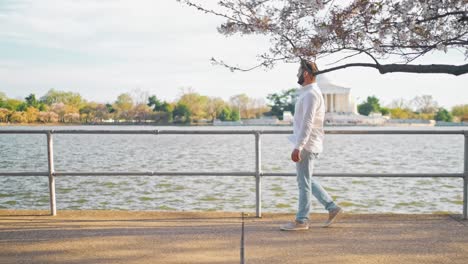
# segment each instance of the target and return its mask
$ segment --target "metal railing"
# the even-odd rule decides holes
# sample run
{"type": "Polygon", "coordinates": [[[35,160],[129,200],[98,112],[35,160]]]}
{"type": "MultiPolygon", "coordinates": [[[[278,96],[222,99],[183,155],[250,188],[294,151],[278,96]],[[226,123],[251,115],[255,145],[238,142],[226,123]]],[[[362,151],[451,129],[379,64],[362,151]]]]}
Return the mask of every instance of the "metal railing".
{"type": "MultiPolygon", "coordinates": [[[[261,207],[261,178],[271,176],[296,176],[296,173],[265,173],[261,171],[261,135],[272,134],[291,134],[292,130],[0,130],[0,134],[43,134],[47,135],[48,162],[48,172],[0,172],[0,176],[48,176],[49,180],[50,204],[51,215],[57,215],[55,192],[55,177],[58,176],[170,176],[254,176],[256,180],[256,216],[260,218],[262,214],[261,207]],[[255,171],[243,172],[155,172],[153,171],[143,172],[55,172],[54,161],[53,134],[139,134],[162,135],[218,135],[222,134],[249,135],[255,135],[255,171]]],[[[379,174],[369,173],[365,174],[353,173],[314,173],[314,176],[331,177],[389,177],[432,178],[463,178],[463,219],[467,220],[468,211],[468,130],[440,130],[436,131],[422,130],[326,130],[325,134],[364,134],[368,135],[383,134],[396,134],[419,135],[425,134],[436,135],[464,135],[464,171],[461,173],[395,173],[379,174]]]]}

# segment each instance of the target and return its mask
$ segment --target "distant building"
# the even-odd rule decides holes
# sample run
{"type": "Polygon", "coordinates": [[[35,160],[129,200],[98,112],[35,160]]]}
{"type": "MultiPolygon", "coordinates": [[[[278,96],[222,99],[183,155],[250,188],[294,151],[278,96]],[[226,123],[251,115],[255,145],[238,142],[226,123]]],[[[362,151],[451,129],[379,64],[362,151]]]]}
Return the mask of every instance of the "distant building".
{"type": "Polygon", "coordinates": [[[283,121],[286,122],[293,122],[293,116],[291,112],[289,111],[284,111],[283,114],[283,121]]]}
{"type": "Polygon", "coordinates": [[[323,75],[319,75],[317,78],[317,83],[320,88],[323,95],[326,107],[326,113],[334,113],[353,114],[357,114],[357,106],[354,99],[350,94],[350,88],[344,87],[331,83],[327,77],[323,75]]]}

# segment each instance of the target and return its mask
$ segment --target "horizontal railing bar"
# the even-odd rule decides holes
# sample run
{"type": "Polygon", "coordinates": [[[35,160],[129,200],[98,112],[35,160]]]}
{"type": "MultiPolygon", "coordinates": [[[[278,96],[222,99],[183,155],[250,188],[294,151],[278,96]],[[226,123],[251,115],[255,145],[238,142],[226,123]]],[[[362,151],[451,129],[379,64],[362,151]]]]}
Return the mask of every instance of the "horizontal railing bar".
{"type": "Polygon", "coordinates": [[[49,173],[47,172],[0,172],[0,176],[49,176],[49,173]]]}
{"type": "Polygon", "coordinates": [[[464,130],[442,130],[438,131],[422,130],[413,130],[415,131],[407,130],[389,130],[373,131],[371,130],[367,131],[363,130],[349,131],[335,131],[329,130],[331,131],[327,131],[327,134],[416,134],[420,135],[418,134],[424,135],[422,134],[431,135],[438,135],[442,134],[453,135],[462,135],[464,134],[464,130]]]}
{"type": "MultiPolygon", "coordinates": [[[[376,131],[368,130],[325,130],[325,134],[444,134],[463,135],[465,130],[441,130],[437,131],[419,130],[374,130],[376,131]]],[[[159,130],[158,134],[257,134],[255,133],[264,134],[291,134],[294,132],[291,130],[222,130],[224,131],[216,130],[159,130]]]]}
{"type": "Polygon", "coordinates": [[[53,176],[254,176],[256,172],[55,172],[53,176]]]}
{"type": "Polygon", "coordinates": [[[1,130],[0,128],[0,134],[45,134],[49,133],[50,130],[1,130]]]}
{"type": "Polygon", "coordinates": [[[169,134],[167,135],[173,134],[177,135],[178,134],[184,135],[189,134],[221,134],[219,135],[226,134],[240,134],[238,135],[247,134],[255,134],[260,132],[256,130],[159,130],[159,134],[169,134]]]}
{"type": "Polygon", "coordinates": [[[51,133],[58,134],[148,134],[152,135],[160,133],[157,131],[159,130],[55,130],[51,133]]]}
{"type": "MultiPolygon", "coordinates": [[[[0,134],[45,134],[49,133],[60,134],[154,134],[198,134],[258,134],[292,134],[293,130],[0,130],[0,134]]],[[[465,130],[390,130],[325,130],[325,134],[419,134],[427,134],[436,135],[440,134],[461,135],[465,134],[465,130]]]]}
{"type": "Polygon", "coordinates": [[[336,131],[332,130],[328,130],[327,129],[326,134],[415,134],[419,135],[420,134],[437,135],[441,134],[458,135],[463,135],[465,131],[461,130],[441,130],[437,131],[423,130],[382,130],[381,131],[375,130],[376,131],[370,130],[357,130],[353,131],[347,130],[342,130],[336,131]]]}
{"type": "MultiPolygon", "coordinates": [[[[444,134],[463,135],[465,130],[439,130],[435,131],[431,130],[325,130],[325,134],[444,134]]],[[[291,134],[294,132],[291,130],[259,130],[258,133],[263,134],[291,134]]]]}
{"type": "MultiPolygon", "coordinates": [[[[53,176],[255,176],[255,172],[55,172],[53,176]]],[[[322,173],[318,172],[313,174],[314,176],[321,177],[373,177],[373,178],[390,177],[425,178],[464,178],[464,173],[428,173],[424,174],[418,173],[369,173],[365,174],[361,173],[322,173]]],[[[49,176],[48,172],[0,172],[0,176],[49,176]]],[[[261,176],[270,177],[278,176],[295,177],[297,173],[269,173],[265,172],[260,174],[261,176]]]]}
{"type": "MultiPolygon", "coordinates": [[[[254,176],[256,172],[55,172],[53,176],[254,176]]],[[[424,174],[418,173],[369,173],[365,174],[361,173],[314,173],[314,176],[321,177],[370,177],[374,178],[391,177],[422,178],[464,178],[464,173],[428,173],[424,174]]],[[[48,176],[48,172],[1,172],[0,176],[48,176]]],[[[278,176],[295,177],[297,173],[290,173],[287,172],[283,173],[261,173],[261,176],[269,177],[278,176]]]]}
{"type": "MultiPolygon", "coordinates": [[[[463,178],[463,173],[428,173],[424,174],[418,173],[370,173],[362,174],[364,173],[314,173],[313,176],[322,177],[346,177],[381,178],[387,177],[392,178],[451,178],[463,178]]],[[[288,176],[295,177],[297,173],[262,173],[262,176],[270,177],[275,176],[288,176]]]]}
{"type": "Polygon", "coordinates": [[[157,134],[159,130],[0,130],[0,134],[46,134],[50,133],[55,134],[157,134]]]}

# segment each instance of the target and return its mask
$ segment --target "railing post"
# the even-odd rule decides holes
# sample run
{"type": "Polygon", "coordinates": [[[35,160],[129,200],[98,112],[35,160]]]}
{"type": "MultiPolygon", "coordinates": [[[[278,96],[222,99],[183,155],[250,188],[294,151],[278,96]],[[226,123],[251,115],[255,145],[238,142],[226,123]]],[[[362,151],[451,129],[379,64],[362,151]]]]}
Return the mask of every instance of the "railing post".
{"type": "Polygon", "coordinates": [[[256,181],[256,215],[257,219],[262,217],[261,206],[262,208],[261,199],[261,143],[260,132],[256,131],[258,132],[255,132],[255,140],[256,160],[256,176],[255,174],[256,181]]]}
{"type": "Polygon", "coordinates": [[[464,133],[464,171],[463,186],[464,190],[463,199],[463,219],[466,220],[468,219],[468,130],[465,130],[464,133]]]}
{"type": "Polygon", "coordinates": [[[53,144],[53,138],[52,131],[47,132],[48,154],[48,159],[49,177],[49,181],[50,203],[51,216],[56,216],[57,212],[56,211],[56,207],[55,186],[55,179],[54,175],[55,171],[54,165],[53,144]]]}

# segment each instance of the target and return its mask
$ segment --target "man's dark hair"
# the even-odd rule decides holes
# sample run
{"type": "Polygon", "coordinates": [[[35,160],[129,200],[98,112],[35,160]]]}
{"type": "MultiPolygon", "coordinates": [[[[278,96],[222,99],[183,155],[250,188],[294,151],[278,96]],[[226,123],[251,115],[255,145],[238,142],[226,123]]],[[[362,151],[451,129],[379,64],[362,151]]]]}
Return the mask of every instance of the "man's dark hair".
{"type": "Polygon", "coordinates": [[[315,62],[311,62],[301,59],[301,68],[306,71],[310,74],[315,76],[315,73],[319,71],[317,66],[315,62]]]}

